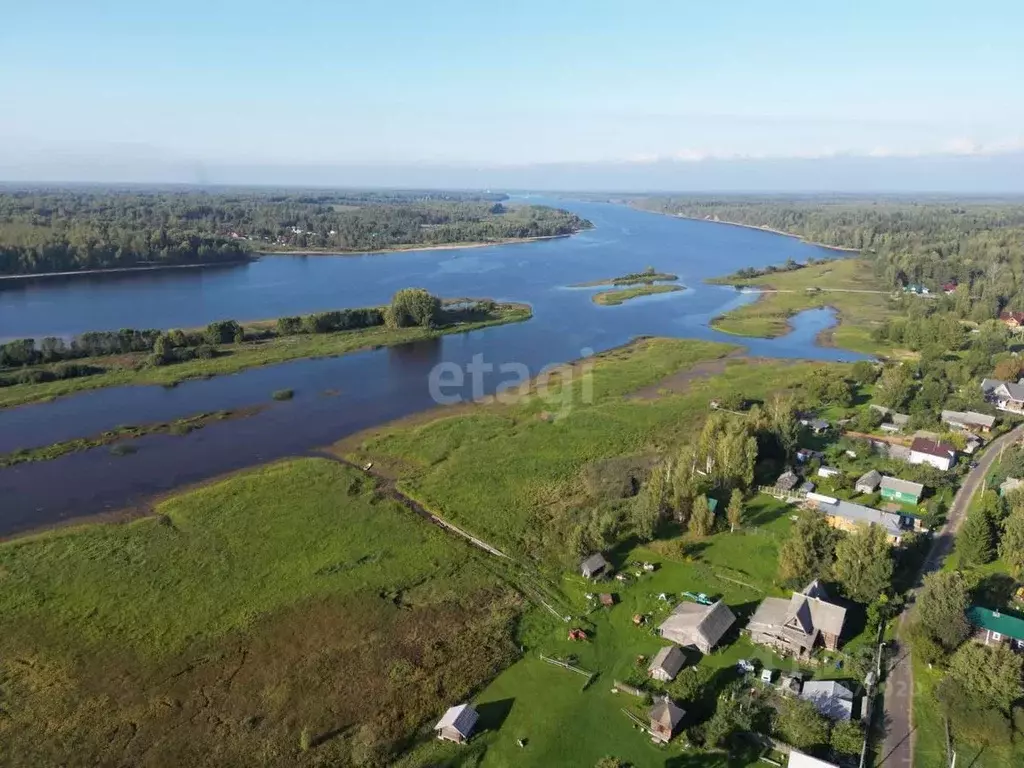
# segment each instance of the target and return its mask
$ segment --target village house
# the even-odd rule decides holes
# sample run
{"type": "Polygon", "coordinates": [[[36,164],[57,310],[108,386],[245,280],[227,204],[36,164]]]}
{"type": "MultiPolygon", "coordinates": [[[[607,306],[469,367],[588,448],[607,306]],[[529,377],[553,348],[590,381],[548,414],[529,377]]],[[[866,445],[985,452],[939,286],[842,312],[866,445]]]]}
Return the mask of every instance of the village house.
{"type": "Polygon", "coordinates": [[[907,427],[910,419],[909,415],[896,412],[887,407],[875,404],[870,404],[868,408],[881,414],[886,421],[879,427],[885,431],[896,432],[901,431],[907,427]]]}
{"type": "Polygon", "coordinates": [[[944,410],[940,413],[942,422],[953,428],[971,432],[989,433],[995,424],[995,417],[971,411],[963,412],[944,410]]]}
{"type": "Polygon", "coordinates": [[[1024,326],[1024,312],[1014,311],[1003,311],[999,317],[1000,321],[1009,328],[1015,330],[1023,326],[1024,326]]]}
{"type": "Polygon", "coordinates": [[[654,703],[649,712],[650,728],[653,738],[664,743],[670,741],[677,727],[685,716],[685,711],[667,697],[660,697],[654,703]]]}
{"type": "Polygon", "coordinates": [[[794,592],[789,600],[769,597],[761,602],[747,626],[752,642],[771,647],[783,653],[790,653],[799,657],[807,656],[815,647],[823,647],[832,651],[838,648],[846,614],[845,608],[832,602],[819,581],[814,580],[801,592],[794,592]]]}
{"type": "Polygon", "coordinates": [[[669,682],[673,680],[686,663],[685,655],[677,645],[670,645],[662,648],[653,658],[648,668],[648,673],[651,678],[663,682],[669,682]]]}
{"type": "Polygon", "coordinates": [[[899,515],[837,498],[811,492],[807,497],[808,506],[824,515],[828,523],[834,528],[848,532],[856,532],[858,525],[880,525],[885,531],[890,542],[897,545],[901,541],[907,526],[899,515]]]}
{"type": "Polygon", "coordinates": [[[874,493],[881,483],[882,475],[876,470],[870,470],[858,479],[855,486],[855,490],[859,493],[863,493],[867,494],[874,493]]]}
{"type": "Polygon", "coordinates": [[[967,617],[974,630],[973,638],[985,645],[998,645],[1007,644],[1014,650],[1024,650],[1024,620],[998,611],[978,606],[972,606],[967,612],[967,617]]]}
{"type": "Polygon", "coordinates": [[[983,379],[981,386],[982,392],[986,399],[997,408],[1004,411],[1017,413],[1024,412],[1024,378],[1015,383],[992,379],[983,379]]]}
{"type": "Polygon", "coordinates": [[[462,743],[469,738],[478,720],[478,713],[468,702],[449,708],[434,727],[438,739],[451,741],[457,743],[462,743]]]}
{"type": "Polygon", "coordinates": [[[794,749],[790,751],[787,764],[787,768],[840,768],[836,764],[815,758],[800,752],[794,749]]]}
{"type": "Polygon", "coordinates": [[[735,617],[731,610],[720,600],[710,605],[687,602],[679,603],[659,627],[659,635],[681,646],[691,646],[708,655],[735,622],[735,617]]]}
{"type": "Polygon", "coordinates": [[[812,702],[821,715],[835,721],[851,719],[854,705],[854,693],[834,680],[826,681],[812,681],[804,684],[799,698],[812,702]]]}
{"type": "Polygon", "coordinates": [[[601,553],[596,553],[589,556],[581,562],[580,569],[583,576],[588,579],[593,579],[606,573],[609,568],[609,565],[601,553]]]}
{"type": "Polygon", "coordinates": [[[805,418],[800,420],[801,424],[811,430],[815,434],[822,434],[828,431],[830,427],[830,423],[826,420],[818,418],[805,418]]]}
{"type": "Polygon", "coordinates": [[[918,504],[925,487],[921,484],[888,476],[882,476],[880,483],[880,494],[883,499],[900,503],[914,505],[918,504]]]}
{"type": "Polygon", "coordinates": [[[911,444],[908,462],[916,465],[927,464],[944,471],[949,470],[955,461],[956,457],[956,450],[954,446],[938,441],[940,440],[921,437],[916,437],[911,444]]]}

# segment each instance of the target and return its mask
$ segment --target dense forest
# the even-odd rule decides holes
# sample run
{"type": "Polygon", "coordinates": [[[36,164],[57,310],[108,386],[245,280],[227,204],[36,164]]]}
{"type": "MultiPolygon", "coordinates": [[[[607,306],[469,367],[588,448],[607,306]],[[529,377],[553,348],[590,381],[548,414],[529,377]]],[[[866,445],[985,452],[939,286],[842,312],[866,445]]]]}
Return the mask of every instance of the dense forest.
{"type": "Polygon", "coordinates": [[[920,284],[934,292],[951,285],[963,286],[973,301],[982,303],[984,316],[993,317],[1002,309],[1024,310],[1024,200],[961,200],[934,198],[917,201],[893,197],[872,199],[808,197],[737,197],[703,198],[681,197],[639,197],[629,201],[640,208],[696,218],[717,220],[780,230],[823,244],[857,249],[873,259],[878,276],[894,288],[920,284]]]}
{"type": "Polygon", "coordinates": [[[342,251],[360,251],[571,234],[592,225],[567,211],[537,206],[508,205],[501,194],[408,191],[275,192],[263,190],[166,190],[155,191],[84,189],[0,190],[0,275],[235,261],[259,250],[319,249],[342,251]]]}

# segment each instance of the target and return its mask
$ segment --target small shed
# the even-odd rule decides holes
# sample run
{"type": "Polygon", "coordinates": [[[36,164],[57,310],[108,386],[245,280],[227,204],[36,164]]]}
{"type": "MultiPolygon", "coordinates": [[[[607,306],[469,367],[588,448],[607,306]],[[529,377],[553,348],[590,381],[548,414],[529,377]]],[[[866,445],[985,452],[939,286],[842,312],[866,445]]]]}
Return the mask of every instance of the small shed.
{"type": "Polygon", "coordinates": [[[581,573],[585,578],[592,579],[605,573],[610,566],[601,553],[594,553],[582,561],[580,567],[581,573]]]}
{"type": "Polygon", "coordinates": [[[882,476],[880,488],[882,498],[904,504],[918,504],[925,487],[921,484],[888,476],[882,476]]]}
{"type": "Polygon", "coordinates": [[[672,681],[685,665],[686,660],[685,655],[678,646],[673,645],[662,648],[654,657],[648,668],[648,674],[653,679],[665,682],[672,681]]]}
{"type": "Polygon", "coordinates": [[[685,716],[685,711],[667,697],[661,697],[655,701],[649,712],[650,728],[653,738],[664,743],[668,742],[672,737],[677,727],[685,716]]]}
{"type": "Polygon", "coordinates": [[[435,726],[438,739],[451,741],[457,743],[463,743],[471,734],[478,720],[478,713],[468,702],[449,708],[435,726]]]}
{"type": "Polygon", "coordinates": [[[840,470],[836,468],[828,466],[821,466],[817,471],[817,476],[825,478],[830,478],[838,476],[842,474],[840,470]]]}
{"type": "Polygon", "coordinates": [[[602,593],[599,597],[600,602],[603,606],[610,607],[615,604],[615,595],[608,593],[602,593]]]}
{"type": "Polygon", "coordinates": [[[776,481],[775,488],[780,491],[790,491],[794,489],[799,482],[799,478],[795,473],[790,470],[786,470],[776,481]]]}
{"type": "Polygon", "coordinates": [[[860,477],[857,481],[855,488],[857,492],[864,493],[874,493],[878,488],[881,483],[882,477],[879,471],[875,470],[871,470],[860,477]]]}

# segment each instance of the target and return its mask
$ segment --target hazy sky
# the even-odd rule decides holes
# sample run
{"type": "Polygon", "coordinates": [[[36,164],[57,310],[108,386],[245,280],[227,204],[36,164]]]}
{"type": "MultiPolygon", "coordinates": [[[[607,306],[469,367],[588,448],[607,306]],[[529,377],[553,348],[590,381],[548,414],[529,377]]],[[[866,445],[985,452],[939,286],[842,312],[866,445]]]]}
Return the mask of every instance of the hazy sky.
{"type": "Polygon", "coordinates": [[[0,25],[0,178],[66,178],[182,175],[217,181],[227,167],[294,170],[303,167],[488,167],[559,163],[652,165],[849,155],[887,158],[929,155],[986,156],[1024,151],[1024,2],[1012,2],[759,2],[704,3],[667,0],[577,0],[289,2],[217,0],[141,3],[134,0],[50,0],[5,4],[0,25]]]}

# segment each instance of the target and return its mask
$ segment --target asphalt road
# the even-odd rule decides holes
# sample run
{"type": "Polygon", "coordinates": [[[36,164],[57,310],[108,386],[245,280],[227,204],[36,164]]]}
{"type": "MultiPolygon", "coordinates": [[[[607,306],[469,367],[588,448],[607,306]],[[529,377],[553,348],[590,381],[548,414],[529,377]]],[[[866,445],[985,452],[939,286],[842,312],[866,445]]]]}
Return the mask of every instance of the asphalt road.
{"type": "MultiPolygon", "coordinates": [[[[887,731],[875,766],[890,768],[912,768],[915,736],[913,722],[913,679],[909,647],[903,641],[913,601],[912,594],[906,608],[898,620],[898,639],[890,649],[894,658],[887,675],[884,702],[884,710],[887,731]]],[[[938,570],[952,549],[954,541],[972,499],[1002,449],[1011,443],[1024,438],[1024,424],[992,441],[977,460],[978,466],[969,473],[950,506],[947,522],[936,537],[923,565],[918,581],[918,585],[925,574],[938,570]]]]}

